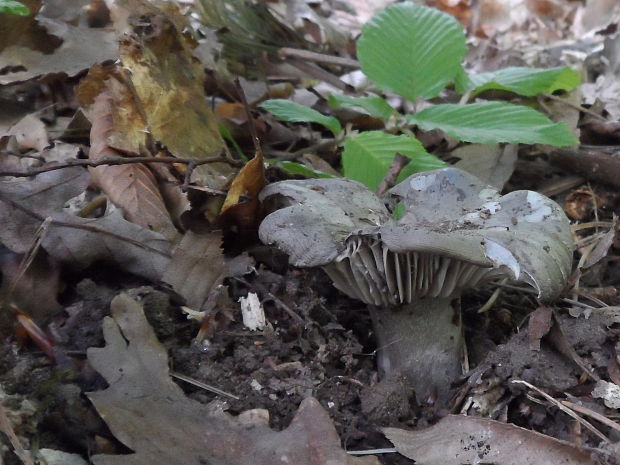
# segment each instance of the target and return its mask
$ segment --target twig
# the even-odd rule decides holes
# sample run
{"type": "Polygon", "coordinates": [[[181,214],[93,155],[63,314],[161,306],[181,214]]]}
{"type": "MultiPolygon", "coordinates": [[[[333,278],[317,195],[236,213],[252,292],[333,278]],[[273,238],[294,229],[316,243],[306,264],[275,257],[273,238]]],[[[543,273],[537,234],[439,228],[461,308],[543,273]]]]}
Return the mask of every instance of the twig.
{"type": "Polygon", "coordinates": [[[567,407],[578,412],[582,414],[590,417],[619,432],[620,432],[620,425],[604,416],[590,409],[586,408],[582,406],[569,401],[564,400],[560,402],[567,407]]]}
{"type": "Polygon", "coordinates": [[[595,222],[590,222],[578,224],[572,224],[570,229],[574,232],[584,229],[604,227],[610,228],[615,224],[612,222],[601,221],[597,221],[595,222]]]}
{"type": "Polygon", "coordinates": [[[337,76],[312,63],[298,59],[292,59],[288,62],[296,68],[312,77],[332,85],[338,89],[345,92],[354,90],[353,86],[346,83],[337,76]]]}
{"type": "MultiPolygon", "coordinates": [[[[165,252],[145,244],[139,241],[95,226],[84,224],[77,224],[51,219],[50,226],[64,227],[83,230],[99,234],[104,234],[124,242],[126,242],[149,251],[159,254],[166,257],[171,257],[170,253],[165,252]]],[[[21,211],[31,217],[43,222],[46,218],[33,211],[30,210],[16,202],[0,194],[0,202],[5,202],[9,204],[14,208],[21,211]]]]}
{"type": "Polygon", "coordinates": [[[611,443],[611,441],[590,423],[579,416],[572,410],[537,387],[525,381],[519,379],[510,381],[514,384],[522,384],[538,393],[562,411],[577,421],[595,435],[607,443],[611,443]]]}
{"type": "Polygon", "coordinates": [[[240,400],[240,397],[229,393],[195,379],[189,377],[176,372],[170,372],[170,375],[175,378],[179,379],[201,388],[219,395],[225,396],[236,400],[240,400]]]}
{"type": "Polygon", "coordinates": [[[375,449],[355,451],[347,451],[345,452],[349,455],[357,456],[372,455],[383,454],[396,453],[398,452],[396,448],[382,448],[380,449],[375,449]]]}
{"type": "Polygon", "coordinates": [[[462,96],[460,100],[459,101],[459,105],[465,105],[470,99],[472,95],[474,89],[468,89],[462,96]]]}
{"type": "Polygon", "coordinates": [[[187,192],[189,188],[192,173],[196,167],[197,166],[195,162],[191,162],[187,164],[185,175],[183,183],[181,187],[182,192],[187,192]]]}
{"type": "Polygon", "coordinates": [[[267,154],[268,156],[277,158],[282,161],[294,161],[306,153],[311,153],[320,152],[327,149],[334,149],[340,142],[340,137],[332,139],[323,139],[315,144],[305,147],[294,152],[290,152],[277,150],[267,150],[267,154]]]}
{"type": "Polygon", "coordinates": [[[389,189],[394,186],[395,182],[403,168],[412,160],[409,157],[397,152],[394,157],[393,161],[388,171],[378,186],[376,190],[377,195],[381,195],[389,189]]]}
{"type": "Polygon", "coordinates": [[[563,169],[577,174],[595,182],[600,182],[620,188],[620,159],[600,152],[590,151],[578,149],[560,149],[550,152],[548,156],[550,163],[563,169]]]}
{"type": "Polygon", "coordinates": [[[299,58],[303,60],[311,61],[330,65],[334,65],[353,68],[359,68],[360,64],[358,61],[353,59],[323,54],[306,50],[285,47],[278,50],[278,54],[281,58],[288,57],[295,58],[299,58]]]}
{"type": "Polygon", "coordinates": [[[580,105],[571,102],[561,98],[552,94],[544,93],[542,96],[549,99],[562,103],[579,111],[590,115],[600,120],[604,121],[608,121],[606,118],[580,105]]]}
{"type": "Polygon", "coordinates": [[[255,123],[251,113],[249,105],[244,91],[240,83],[239,78],[235,78],[234,82],[246,115],[248,126],[252,139],[255,150],[255,157],[262,157],[263,154],[255,123]]]}
{"type": "Polygon", "coordinates": [[[197,166],[212,163],[226,163],[235,166],[241,166],[242,162],[222,156],[217,156],[201,159],[193,159],[170,157],[120,157],[106,158],[96,161],[76,159],[64,163],[44,166],[25,171],[0,171],[0,176],[25,177],[35,176],[43,173],[76,166],[95,167],[105,165],[121,165],[139,163],[159,163],[172,164],[177,163],[197,166]]]}

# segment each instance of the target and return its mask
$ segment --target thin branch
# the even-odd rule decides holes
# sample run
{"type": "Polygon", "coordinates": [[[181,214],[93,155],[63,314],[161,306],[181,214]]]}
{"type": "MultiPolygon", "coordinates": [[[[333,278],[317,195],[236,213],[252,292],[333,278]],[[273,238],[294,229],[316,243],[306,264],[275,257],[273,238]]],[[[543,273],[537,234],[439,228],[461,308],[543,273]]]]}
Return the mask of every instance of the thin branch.
{"type": "Polygon", "coordinates": [[[403,168],[412,160],[409,157],[397,152],[394,157],[393,161],[388,171],[385,176],[380,183],[376,190],[377,195],[381,195],[389,189],[394,186],[395,182],[403,168]]]}
{"type": "Polygon", "coordinates": [[[282,161],[294,161],[306,153],[310,153],[321,152],[327,150],[332,150],[341,142],[340,135],[336,138],[323,139],[315,144],[305,147],[294,152],[283,151],[279,150],[267,150],[266,152],[268,156],[276,158],[282,161]]]}
{"type": "Polygon", "coordinates": [[[346,83],[337,76],[310,62],[299,59],[290,59],[289,64],[311,77],[325,82],[332,85],[343,92],[350,92],[354,90],[353,86],[346,83]]]}
{"type": "Polygon", "coordinates": [[[0,171],[0,176],[25,177],[29,177],[52,171],[78,166],[91,167],[95,167],[105,165],[120,165],[140,163],[159,163],[172,164],[177,163],[197,166],[212,163],[226,163],[235,167],[242,166],[242,162],[222,156],[216,156],[202,159],[194,159],[170,157],[120,157],[106,158],[96,161],[76,159],[67,162],[39,167],[24,171],[0,171]]]}
{"type": "Polygon", "coordinates": [[[563,169],[577,174],[589,180],[604,183],[620,189],[620,159],[601,152],[570,148],[564,148],[562,149],[557,149],[549,153],[548,158],[550,163],[563,169]]]}
{"type": "Polygon", "coordinates": [[[535,386],[523,380],[515,379],[511,381],[514,384],[522,384],[538,393],[549,402],[574,419],[599,438],[608,443],[612,442],[608,438],[590,423],[579,416],[571,409],[542,390],[535,386]]]}
{"type": "Polygon", "coordinates": [[[285,47],[278,50],[278,55],[282,58],[288,57],[295,58],[299,58],[303,60],[311,61],[330,65],[334,65],[353,68],[360,68],[360,63],[356,60],[349,58],[323,54],[306,50],[285,47]]]}
{"type": "Polygon", "coordinates": [[[566,105],[574,109],[587,114],[594,117],[599,120],[608,122],[606,118],[600,115],[589,109],[577,104],[571,102],[549,93],[543,93],[542,96],[549,99],[566,105]]]}
{"type": "Polygon", "coordinates": [[[246,115],[248,125],[252,139],[255,150],[255,157],[262,157],[263,155],[262,149],[258,135],[255,123],[251,113],[250,108],[243,88],[241,85],[239,78],[236,78],[234,82],[246,115]]]}
{"type": "Polygon", "coordinates": [[[577,412],[590,417],[619,432],[620,432],[620,425],[604,416],[592,410],[578,404],[564,400],[559,401],[567,407],[577,412]]]}
{"type": "Polygon", "coordinates": [[[170,372],[170,376],[181,380],[201,388],[219,395],[225,396],[236,400],[240,400],[240,397],[222,390],[211,385],[204,383],[200,381],[177,372],[170,372]]]}

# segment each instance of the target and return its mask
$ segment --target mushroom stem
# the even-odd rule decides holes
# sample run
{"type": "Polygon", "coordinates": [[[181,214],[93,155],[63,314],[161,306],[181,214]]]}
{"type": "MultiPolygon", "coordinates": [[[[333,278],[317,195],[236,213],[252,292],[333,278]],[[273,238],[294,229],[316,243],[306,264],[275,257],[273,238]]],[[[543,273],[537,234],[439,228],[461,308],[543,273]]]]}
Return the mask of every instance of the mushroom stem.
{"type": "Polygon", "coordinates": [[[369,306],[378,345],[378,366],[381,377],[385,380],[403,379],[415,392],[418,402],[427,402],[434,399],[439,405],[446,405],[450,395],[450,384],[462,374],[461,359],[463,343],[460,309],[460,298],[450,298],[427,298],[415,299],[409,304],[388,308],[369,306]]]}

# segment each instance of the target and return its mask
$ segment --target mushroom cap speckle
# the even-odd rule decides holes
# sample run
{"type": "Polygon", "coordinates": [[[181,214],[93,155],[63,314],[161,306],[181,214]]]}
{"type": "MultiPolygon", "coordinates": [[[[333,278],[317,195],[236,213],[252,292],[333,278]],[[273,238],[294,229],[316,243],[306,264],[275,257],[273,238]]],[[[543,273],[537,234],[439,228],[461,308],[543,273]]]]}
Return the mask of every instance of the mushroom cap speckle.
{"type": "Polygon", "coordinates": [[[392,217],[381,199],[361,184],[347,179],[315,179],[279,182],[267,186],[261,194],[261,200],[271,200],[278,209],[266,217],[260,226],[259,235],[263,242],[275,245],[289,255],[291,264],[301,267],[323,266],[338,288],[350,296],[375,305],[394,305],[425,297],[450,297],[482,282],[502,277],[523,281],[533,286],[541,299],[552,299],[560,293],[571,269],[573,242],[568,221],[562,210],[555,202],[533,191],[517,191],[501,196],[494,187],[485,185],[472,175],[456,168],[446,168],[412,175],[389,191],[387,201],[403,202],[405,215],[399,221],[392,217]]]}

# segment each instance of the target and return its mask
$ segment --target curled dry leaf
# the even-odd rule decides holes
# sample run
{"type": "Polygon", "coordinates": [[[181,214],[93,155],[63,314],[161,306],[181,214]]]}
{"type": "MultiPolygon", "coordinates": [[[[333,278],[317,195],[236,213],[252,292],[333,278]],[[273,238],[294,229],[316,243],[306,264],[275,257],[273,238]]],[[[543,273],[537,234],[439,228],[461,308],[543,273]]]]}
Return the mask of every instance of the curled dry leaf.
{"type": "Polygon", "coordinates": [[[88,358],[93,367],[103,375],[109,385],[106,390],[88,393],[89,397],[118,440],[135,452],[128,455],[96,455],[91,458],[95,465],[150,465],[154,463],[197,465],[208,463],[212,465],[283,465],[287,464],[306,465],[379,465],[375,457],[355,458],[347,455],[340,447],[340,441],[327,413],[314,398],[304,399],[289,427],[279,432],[269,429],[264,411],[249,411],[235,417],[225,413],[219,403],[205,405],[186,397],[169,376],[168,359],[165,349],[157,340],[153,331],[147,322],[142,307],[127,295],[119,295],[111,304],[113,318],[107,317],[103,324],[106,347],[88,349],[88,358]]]}
{"type": "Polygon", "coordinates": [[[0,180],[0,220],[4,226],[0,230],[0,242],[16,253],[24,253],[29,250],[34,236],[42,221],[51,216],[53,220],[42,241],[42,247],[53,257],[80,267],[86,267],[97,261],[103,261],[115,264],[125,270],[155,280],[159,280],[169,260],[170,243],[161,235],[124,220],[118,212],[100,218],[88,219],[77,217],[62,210],[65,202],[83,192],[91,181],[87,171],[78,166],[44,173],[33,179],[0,180]]]}
{"type": "Polygon", "coordinates": [[[233,223],[244,229],[255,227],[260,215],[260,204],[258,198],[258,194],[262,190],[266,183],[264,164],[262,153],[258,152],[253,159],[248,162],[239,172],[233,181],[222,207],[220,219],[223,224],[233,223]]]}
{"type": "Polygon", "coordinates": [[[552,464],[575,465],[594,465],[595,461],[584,451],[567,442],[513,425],[487,419],[457,415],[449,415],[431,427],[417,431],[410,431],[394,428],[384,428],[383,432],[401,454],[423,465],[456,465],[490,463],[497,465],[547,465],[552,464]]]}
{"type": "MultiPolygon", "coordinates": [[[[143,164],[136,163],[116,166],[103,165],[89,169],[93,177],[93,181],[104,191],[114,204],[122,208],[125,218],[132,222],[159,233],[172,240],[179,235],[168,213],[162,196],[159,191],[155,177],[148,167],[143,164]]],[[[109,158],[119,155],[116,151],[108,146],[107,139],[114,131],[112,115],[113,99],[109,91],[103,91],[95,100],[92,111],[91,147],[89,158],[95,162],[105,158],[109,158]]]]}

